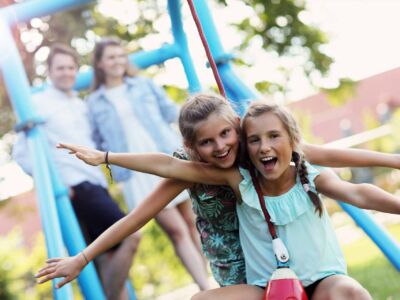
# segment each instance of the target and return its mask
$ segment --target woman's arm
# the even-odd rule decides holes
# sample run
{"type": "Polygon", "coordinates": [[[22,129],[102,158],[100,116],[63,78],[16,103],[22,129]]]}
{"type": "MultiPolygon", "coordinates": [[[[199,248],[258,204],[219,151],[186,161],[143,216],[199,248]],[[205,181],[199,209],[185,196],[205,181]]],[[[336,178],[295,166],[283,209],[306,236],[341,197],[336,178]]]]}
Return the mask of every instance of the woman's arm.
{"type": "Polygon", "coordinates": [[[335,200],[337,200],[351,204],[360,208],[375,210],[383,212],[400,214],[400,199],[374,185],[362,183],[363,184],[354,184],[342,180],[330,170],[323,170],[316,179],[315,182],[317,190],[323,194],[335,200]]]}
{"type": "Polygon", "coordinates": [[[312,164],[320,165],[330,167],[381,167],[400,168],[400,156],[397,154],[390,154],[367,150],[359,149],[344,149],[332,148],[310,144],[304,144],[302,148],[304,152],[307,161],[308,161],[312,164]]]}
{"type": "MultiPolygon", "coordinates": [[[[114,153],[108,152],[108,162],[111,164],[141,172],[148,173],[167,178],[173,178],[190,182],[217,185],[229,185],[235,189],[241,180],[240,172],[235,168],[225,169],[221,169],[205,163],[188,161],[179,159],[160,153],[114,153]]],[[[81,159],[88,164],[96,166],[105,162],[105,152],[100,151],[83,146],[68,144],[60,144],[56,147],[70,150],[70,154],[75,154],[77,158],[81,159]]]]}
{"type": "Polygon", "coordinates": [[[129,214],[111,226],[86,248],[82,251],[85,257],[80,253],[73,257],[61,258],[54,258],[47,260],[47,266],[41,269],[34,277],[40,278],[39,283],[43,283],[49,280],[60,277],[65,278],[57,284],[57,288],[61,287],[65,284],[71,281],[78,276],[87,263],[86,258],[89,262],[102,253],[113,247],[131,234],[138,230],[154,217],[170,202],[180,193],[192,184],[185,182],[172,179],[164,179],[158,186],[138,207],[129,214]]]}

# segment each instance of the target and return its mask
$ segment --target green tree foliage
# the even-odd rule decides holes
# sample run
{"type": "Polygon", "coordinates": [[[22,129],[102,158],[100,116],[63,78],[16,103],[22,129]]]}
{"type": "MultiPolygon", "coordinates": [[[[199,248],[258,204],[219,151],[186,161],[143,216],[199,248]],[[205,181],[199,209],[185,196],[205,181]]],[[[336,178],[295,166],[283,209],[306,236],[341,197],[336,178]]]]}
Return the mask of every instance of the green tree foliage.
{"type": "Polygon", "coordinates": [[[253,38],[258,37],[262,39],[262,45],[265,50],[277,52],[280,55],[292,56],[298,54],[301,47],[304,52],[299,54],[303,55],[307,53],[310,63],[304,66],[304,70],[308,74],[315,70],[325,74],[329,69],[332,62],[332,58],[322,52],[321,46],[329,42],[326,34],[317,28],[307,23],[302,15],[306,12],[305,2],[297,0],[246,0],[245,3],[253,8],[254,13],[251,17],[247,17],[237,25],[238,29],[245,33],[245,39],[240,48],[247,48],[250,42],[253,38]]]}
{"type": "MultiPolygon", "coordinates": [[[[156,21],[166,14],[165,7],[158,0],[132,0],[132,8],[137,16],[127,21],[105,17],[98,9],[98,4],[93,4],[80,7],[76,9],[41,18],[41,23],[36,20],[18,26],[21,34],[31,33],[42,38],[34,41],[25,39],[23,43],[18,42],[20,34],[16,34],[16,38],[27,72],[30,82],[36,77],[44,77],[43,62],[38,60],[38,53],[54,42],[62,42],[73,45],[82,56],[82,63],[90,63],[90,53],[97,38],[103,36],[116,36],[128,42],[128,47],[132,52],[141,48],[140,39],[148,35],[158,33],[154,25],[156,21]]],[[[304,2],[299,0],[247,0],[243,2],[250,7],[254,13],[251,17],[246,17],[235,26],[243,36],[243,42],[238,50],[243,52],[255,38],[261,39],[263,48],[267,51],[276,53],[280,56],[289,57],[302,55],[307,57],[307,63],[303,65],[305,73],[309,75],[313,72],[324,74],[328,72],[332,59],[322,51],[322,47],[327,41],[326,35],[317,28],[304,21],[302,15],[307,11],[304,2]]],[[[1,111],[11,112],[10,102],[5,101],[4,85],[0,86],[0,96],[2,100],[0,104],[1,111]]],[[[4,118],[0,130],[0,136],[11,129],[14,120],[10,118],[4,118]]],[[[262,91],[270,93],[285,90],[285,87],[276,83],[270,83],[271,87],[262,91]]],[[[229,1],[217,0],[223,5],[229,5],[233,0],[229,1]]],[[[13,4],[15,0],[7,0],[1,4],[6,5],[13,4]]],[[[170,88],[174,95],[181,92],[170,88]]],[[[257,86],[266,87],[265,83],[260,82],[257,86]]],[[[152,74],[156,73],[158,69],[153,67],[152,74]]],[[[238,64],[243,64],[243,61],[238,60],[238,64]]]]}
{"type": "MultiPolygon", "coordinates": [[[[239,47],[240,52],[244,50],[250,46],[253,41],[261,41],[262,46],[266,51],[274,53],[279,57],[303,57],[305,63],[300,66],[312,84],[316,84],[313,79],[317,74],[321,76],[327,75],[331,66],[333,59],[323,51],[323,47],[328,41],[327,35],[310,22],[307,17],[307,8],[304,0],[245,0],[244,3],[251,9],[253,13],[234,25],[243,36],[243,41],[239,47]]],[[[218,0],[222,3],[228,6],[234,1],[218,0]]]]}
{"type": "Polygon", "coordinates": [[[45,259],[45,252],[43,236],[39,235],[37,240],[32,249],[28,249],[22,242],[22,236],[20,231],[17,229],[6,235],[0,237],[0,299],[27,300],[52,299],[51,285],[37,285],[34,276],[35,272],[42,266],[45,259]]]}
{"type": "MultiPolygon", "coordinates": [[[[33,247],[28,247],[22,243],[22,233],[17,229],[6,235],[0,236],[0,300],[48,300],[53,299],[52,294],[51,283],[46,283],[41,285],[37,284],[34,275],[44,265],[46,258],[46,252],[43,234],[39,233],[33,247]]],[[[175,255],[172,245],[155,222],[152,222],[143,229],[143,237],[130,274],[133,281],[137,293],[140,299],[154,299],[156,296],[191,282],[191,278],[182,266],[179,260],[175,255]]],[[[73,288],[76,299],[81,299],[79,290],[76,279],[73,282],[73,288]]]]}
{"type": "Polygon", "coordinates": [[[321,89],[326,93],[328,101],[334,106],[339,107],[349,100],[354,96],[355,96],[356,88],[356,82],[348,78],[342,78],[339,82],[337,87],[328,89],[321,89]]]}

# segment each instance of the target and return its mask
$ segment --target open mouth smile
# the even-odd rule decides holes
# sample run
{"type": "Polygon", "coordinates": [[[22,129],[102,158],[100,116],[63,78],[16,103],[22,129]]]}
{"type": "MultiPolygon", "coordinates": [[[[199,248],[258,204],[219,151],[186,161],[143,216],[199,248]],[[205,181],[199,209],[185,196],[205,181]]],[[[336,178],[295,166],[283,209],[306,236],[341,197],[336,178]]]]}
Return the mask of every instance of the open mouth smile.
{"type": "Polygon", "coordinates": [[[214,155],[214,157],[221,160],[226,158],[229,154],[230,152],[230,150],[226,150],[228,151],[224,151],[223,153],[214,155]]]}
{"type": "Polygon", "coordinates": [[[260,159],[260,161],[264,166],[265,170],[269,171],[273,170],[274,167],[278,159],[276,158],[278,157],[269,156],[268,157],[264,157],[260,159]]]}

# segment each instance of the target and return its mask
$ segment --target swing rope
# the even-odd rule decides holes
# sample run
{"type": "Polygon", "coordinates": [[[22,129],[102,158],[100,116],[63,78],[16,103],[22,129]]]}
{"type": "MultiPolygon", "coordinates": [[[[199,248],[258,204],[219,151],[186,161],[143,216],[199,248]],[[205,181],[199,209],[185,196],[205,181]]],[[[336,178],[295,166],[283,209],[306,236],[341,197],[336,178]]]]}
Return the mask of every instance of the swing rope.
{"type": "Polygon", "coordinates": [[[224,98],[226,98],[226,94],[215,62],[213,58],[207,41],[203,31],[202,26],[198,17],[196,10],[194,6],[193,0],[189,0],[186,2],[188,2],[192,16],[194,20],[201,39],[204,48],[209,62],[220,93],[224,98]]]}

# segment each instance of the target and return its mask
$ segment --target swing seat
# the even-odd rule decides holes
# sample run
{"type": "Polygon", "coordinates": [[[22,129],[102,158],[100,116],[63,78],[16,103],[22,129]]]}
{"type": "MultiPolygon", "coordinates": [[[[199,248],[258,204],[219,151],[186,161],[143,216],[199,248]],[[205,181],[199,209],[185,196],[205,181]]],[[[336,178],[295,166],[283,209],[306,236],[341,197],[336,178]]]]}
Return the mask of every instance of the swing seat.
{"type": "Polygon", "coordinates": [[[263,300],[308,300],[306,293],[300,281],[295,274],[290,268],[284,267],[286,268],[280,268],[274,271],[270,280],[265,290],[263,300]]]}

